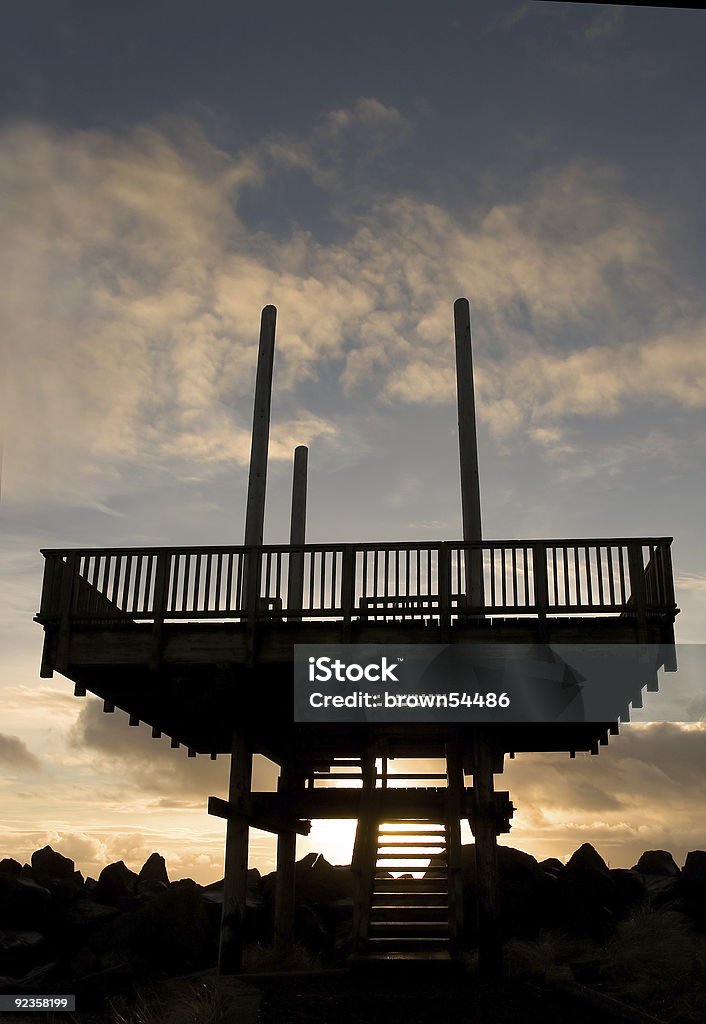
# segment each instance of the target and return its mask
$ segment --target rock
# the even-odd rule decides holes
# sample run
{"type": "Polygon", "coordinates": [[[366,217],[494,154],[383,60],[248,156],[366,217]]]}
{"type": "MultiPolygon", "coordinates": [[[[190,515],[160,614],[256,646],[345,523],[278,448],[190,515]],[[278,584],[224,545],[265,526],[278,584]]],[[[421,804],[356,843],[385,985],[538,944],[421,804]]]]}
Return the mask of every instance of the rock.
{"type": "Polygon", "coordinates": [[[677,878],[680,873],[679,869],[672,856],[669,852],[661,850],[651,850],[643,853],[639,859],[633,870],[637,871],[644,875],[659,876],[671,878],[677,878]]]}
{"type": "Polygon", "coordinates": [[[12,858],[5,858],[0,861],[0,873],[7,874],[16,877],[22,872],[22,866],[19,862],[12,858]]]}
{"type": "Polygon", "coordinates": [[[706,851],[691,851],[687,855],[682,874],[682,879],[685,884],[690,886],[696,884],[706,885],[706,851]]]}
{"type": "Polygon", "coordinates": [[[644,876],[632,869],[612,869],[610,873],[611,877],[616,884],[617,897],[614,909],[621,918],[626,916],[632,911],[643,905],[647,898],[647,891],[644,876]]]}
{"type": "Polygon", "coordinates": [[[679,893],[683,898],[684,908],[700,929],[706,929],[706,851],[691,851],[687,855],[679,885],[679,893]]]}
{"type": "Polygon", "coordinates": [[[79,933],[92,930],[102,923],[121,913],[116,907],[100,904],[88,899],[80,899],[68,911],[64,920],[68,930],[79,933]]]}
{"type": "Polygon", "coordinates": [[[141,909],[137,918],[137,943],[143,954],[158,967],[176,973],[199,969],[209,963],[216,955],[218,936],[218,929],[212,927],[199,888],[173,886],[164,892],[154,897],[141,909]]]}
{"type": "Polygon", "coordinates": [[[60,976],[60,969],[58,963],[50,962],[38,967],[33,968],[20,978],[14,978],[0,977],[0,993],[41,993],[51,989],[58,990],[54,987],[60,976]]]}
{"type": "Polygon", "coordinates": [[[136,873],[130,870],[122,860],[105,867],[101,872],[95,890],[95,897],[99,902],[121,907],[129,906],[134,900],[136,894],[138,877],[136,873]]]}
{"type": "Polygon", "coordinates": [[[624,886],[613,877],[606,863],[591,844],[585,843],[571,856],[564,870],[557,878],[553,905],[554,925],[568,929],[571,933],[597,941],[605,941],[612,930],[616,921],[624,912],[625,903],[624,886]]]}
{"type": "Polygon", "coordinates": [[[73,879],[75,868],[74,861],[60,854],[47,845],[43,848],[34,852],[31,857],[31,865],[36,875],[49,879],[73,879]]]}
{"type": "Polygon", "coordinates": [[[0,927],[15,928],[43,928],[53,916],[52,896],[49,890],[23,874],[15,877],[3,873],[0,877],[0,927]]]}
{"type": "Polygon", "coordinates": [[[572,854],[564,870],[572,875],[601,875],[608,878],[610,870],[604,860],[590,843],[585,843],[572,854]]]}
{"type": "Polygon", "coordinates": [[[564,870],[564,864],[557,858],[551,857],[539,862],[539,866],[541,870],[550,875],[556,877],[564,870]]]}
{"type": "Polygon", "coordinates": [[[0,931],[0,957],[4,969],[14,974],[25,972],[37,963],[45,949],[45,936],[39,931],[0,931]]]}
{"type": "Polygon", "coordinates": [[[165,858],[155,851],[148,858],[140,870],[138,877],[138,882],[160,882],[167,886],[170,882],[167,872],[165,858]]]}

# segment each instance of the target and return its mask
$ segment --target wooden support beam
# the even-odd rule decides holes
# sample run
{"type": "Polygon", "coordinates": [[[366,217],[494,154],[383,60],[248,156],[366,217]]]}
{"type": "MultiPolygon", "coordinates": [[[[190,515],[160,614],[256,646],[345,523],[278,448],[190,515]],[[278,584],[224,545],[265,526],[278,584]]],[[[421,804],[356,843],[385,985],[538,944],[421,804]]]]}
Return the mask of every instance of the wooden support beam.
{"type": "MultiPolygon", "coordinates": [[[[276,952],[285,955],[291,947],[294,935],[295,897],[296,831],[292,828],[285,828],[279,832],[277,842],[275,891],[274,946],[276,952]]],[[[304,774],[289,764],[283,764],[278,782],[278,791],[286,798],[304,788],[304,774]]]]}
{"type": "MultiPolygon", "coordinates": [[[[218,966],[219,974],[228,975],[239,973],[242,968],[243,934],[246,899],[249,829],[247,820],[241,816],[227,818],[224,875],[224,893],[218,966]]],[[[238,731],[234,731],[231,758],[229,789],[229,802],[237,809],[243,800],[250,796],[252,773],[252,751],[244,735],[238,731]]]]}
{"type": "Polygon", "coordinates": [[[448,780],[447,799],[448,889],[450,938],[454,953],[463,949],[465,936],[464,917],[464,904],[460,821],[464,814],[464,794],[465,785],[462,754],[459,739],[453,739],[447,745],[446,755],[448,780]]]}
{"type": "Polygon", "coordinates": [[[361,769],[363,784],[360,792],[360,806],[351,866],[354,880],[353,935],[354,950],[358,953],[364,953],[368,937],[373,875],[374,877],[377,849],[377,836],[379,820],[377,798],[379,794],[390,792],[389,790],[376,790],[376,749],[374,743],[370,741],[361,759],[361,769]]]}
{"type": "Polygon", "coordinates": [[[487,734],[478,731],[474,738],[474,757],[473,774],[475,815],[471,823],[474,834],[476,863],[479,966],[482,976],[489,979],[496,978],[502,974],[502,951],[499,928],[497,894],[497,877],[498,879],[496,816],[493,770],[497,755],[487,734]]]}
{"type": "Polygon", "coordinates": [[[249,800],[245,800],[238,808],[228,801],[212,796],[208,798],[208,813],[228,820],[243,817],[251,827],[277,834],[284,830],[289,830],[302,835],[309,835],[311,828],[311,821],[298,818],[290,812],[270,803],[266,808],[262,808],[262,797],[276,797],[278,794],[252,794],[249,800]]]}

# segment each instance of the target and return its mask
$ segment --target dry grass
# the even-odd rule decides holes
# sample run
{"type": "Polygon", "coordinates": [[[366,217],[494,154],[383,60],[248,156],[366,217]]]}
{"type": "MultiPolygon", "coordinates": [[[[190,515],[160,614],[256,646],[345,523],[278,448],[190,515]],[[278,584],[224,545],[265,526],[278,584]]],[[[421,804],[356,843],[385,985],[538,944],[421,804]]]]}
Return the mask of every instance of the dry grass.
{"type": "MultiPolygon", "coordinates": [[[[706,935],[695,933],[686,918],[676,913],[642,911],[620,924],[612,938],[603,946],[557,932],[545,932],[538,941],[510,940],[504,946],[504,962],[508,978],[542,981],[551,976],[557,977],[573,965],[576,979],[671,1024],[703,1024],[706,1019],[706,935]]],[[[477,953],[467,956],[466,964],[471,973],[477,974],[477,953]]]]}
{"type": "Polygon", "coordinates": [[[706,1016],[706,936],[694,933],[683,916],[673,913],[641,912],[622,923],[611,940],[603,948],[601,958],[601,981],[606,989],[627,1002],[676,1024],[702,1024],[706,1016]]]}
{"type": "Polygon", "coordinates": [[[243,973],[261,973],[295,971],[311,971],[321,969],[321,961],[320,957],[312,953],[304,946],[295,942],[285,954],[277,953],[272,947],[259,944],[246,947],[243,958],[243,973]]]}

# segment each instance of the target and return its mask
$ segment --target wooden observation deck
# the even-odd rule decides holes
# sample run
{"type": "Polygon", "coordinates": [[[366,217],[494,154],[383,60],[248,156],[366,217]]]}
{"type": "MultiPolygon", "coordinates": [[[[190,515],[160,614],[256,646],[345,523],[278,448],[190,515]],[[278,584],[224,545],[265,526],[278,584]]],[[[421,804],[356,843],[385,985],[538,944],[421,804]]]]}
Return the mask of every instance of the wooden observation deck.
{"type": "Polygon", "coordinates": [[[359,883],[355,903],[356,950],[413,948],[425,939],[462,949],[464,933],[459,821],[468,817],[475,836],[482,965],[490,972],[500,967],[495,908],[497,834],[508,830],[513,808],[507,794],[495,793],[493,775],[502,771],[504,754],[530,750],[598,750],[618,728],[618,722],[480,726],[464,723],[295,723],[293,715],[293,656],[295,644],[597,643],[665,645],[665,668],[670,669],[676,612],[669,538],[481,540],[468,305],[461,299],[455,306],[464,540],[413,543],[305,544],[306,449],[296,449],[290,544],[264,545],[262,535],[274,334],[274,307],[265,307],[261,328],[245,546],[44,550],[45,572],[38,622],[45,628],[41,676],[58,671],[74,682],[77,696],[89,691],[104,700],[104,710],[124,709],[132,726],[148,722],[155,737],[170,736],[174,747],[185,744],[190,756],[232,754],[229,801],[211,798],[208,810],[227,819],[224,912],[220,967],[225,972],[239,969],[249,826],[278,834],[275,942],[283,948],[291,939],[293,925],[295,840],[317,818],[357,818],[358,826],[352,866],[359,883]],[[388,787],[387,762],[394,757],[441,758],[447,763],[439,786],[388,787]],[[262,753],[282,766],[277,793],[251,792],[252,754],[262,753]],[[403,885],[394,880],[396,849],[398,859],[433,858],[423,879],[403,885]],[[358,786],[340,787],[349,778],[358,786]]]}

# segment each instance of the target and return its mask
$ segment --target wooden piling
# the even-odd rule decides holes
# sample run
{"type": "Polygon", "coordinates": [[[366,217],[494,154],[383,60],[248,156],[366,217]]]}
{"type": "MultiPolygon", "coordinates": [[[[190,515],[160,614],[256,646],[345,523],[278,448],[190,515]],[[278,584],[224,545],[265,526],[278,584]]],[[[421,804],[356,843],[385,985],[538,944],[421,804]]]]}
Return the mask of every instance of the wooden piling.
{"type": "MultiPolygon", "coordinates": [[[[466,544],[480,544],[482,537],[480,495],[471,336],[470,309],[467,298],[458,298],[454,304],[454,317],[459,443],[463,539],[466,544]]],[[[481,608],[483,604],[483,570],[481,549],[465,551],[465,574],[467,601],[472,608],[481,608]]]]}
{"type": "MultiPolygon", "coordinates": [[[[243,813],[227,818],[224,875],[224,890],[218,968],[220,975],[238,974],[242,967],[243,937],[247,881],[249,829],[247,820],[243,813]]],[[[252,750],[243,734],[236,730],[233,735],[229,789],[229,802],[241,811],[251,792],[252,768],[252,750]]]]}
{"type": "MultiPolygon", "coordinates": [[[[295,894],[296,832],[292,829],[283,829],[278,832],[277,841],[275,894],[274,939],[274,946],[277,953],[286,954],[290,948],[293,940],[295,913],[295,894]]],[[[301,774],[294,771],[290,764],[283,764],[277,791],[293,795],[303,788],[304,780],[301,774]]]]}
{"type": "MultiPolygon", "coordinates": [[[[263,545],[266,485],[275,340],[276,308],[270,304],[262,309],[258,351],[246,512],[244,544],[250,548],[259,548],[263,545]]],[[[260,558],[259,553],[245,557],[243,586],[251,633],[254,629],[260,585],[259,572],[260,558]]]]}
{"type": "Polygon", "coordinates": [[[496,811],[493,772],[498,767],[496,753],[487,735],[479,731],[474,738],[473,779],[475,814],[471,824],[475,841],[479,964],[480,974],[487,979],[498,978],[502,973],[503,967],[498,915],[497,886],[498,873],[496,811]]]}
{"type": "MultiPolygon", "coordinates": [[[[295,447],[293,469],[291,514],[290,525],[290,546],[303,545],[306,541],[307,472],[308,466],[308,448],[302,445],[295,447]]],[[[300,617],[297,613],[302,609],[304,581],[304,554],[300,551],[291,551],[289,559],[287,607],[295,613],[287,617],[295,619],[300,617]]]]}

